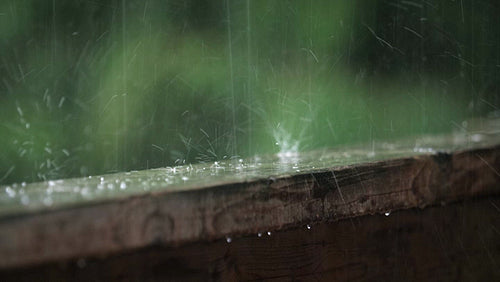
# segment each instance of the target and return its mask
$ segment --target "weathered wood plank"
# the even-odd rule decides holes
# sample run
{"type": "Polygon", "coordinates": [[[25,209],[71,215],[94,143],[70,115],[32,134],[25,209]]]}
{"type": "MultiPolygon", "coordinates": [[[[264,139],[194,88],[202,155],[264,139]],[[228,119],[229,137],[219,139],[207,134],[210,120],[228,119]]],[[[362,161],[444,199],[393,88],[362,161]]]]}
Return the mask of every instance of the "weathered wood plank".
{"type": "Polygon", "coordinates": [[[4,268],[88,256],[105,256],[113,253],[156,245],[178,245],[190,242],[212,240],[227,236],[234,236],[284,228],[321,220],[337,220],[345,218],[449,202],[476,196],[499,194],[500,175],[496,169],[500,167],[500,146],[447,154],[441,154],[398,159],[338,168],[310,173],[242,183],[228,184],[205,189],[142,195],[122,200],[32,214],[28,214],[3,218],[0,222],[0,267],[4,268]]]}
{"type": "Polygon", "coordinates": [[[192,243],[177,247],[153,246],[140,250],[133,250],[106,258],[93,257],[58,263],[48,264],[28,269],[23,268],[0,273],[2,281],[32,281],[36,280],[95,281],[129,280],[144,281],[210,281],[214,280],[251,281],[264,279],[273,281],[292,280],[353,281],[494,281],[500,279],[500,196],[465,201],[443,206],[434,206],[422,210],[418,208],[394,212],[389,216],[380,215],[366,216],[335,222],[319,222],[310,225],[310,229],[303,225],[259,237],[256,233],[234,238],[228,244],[224,238],[211,243],[201,242],[192,243]]]}

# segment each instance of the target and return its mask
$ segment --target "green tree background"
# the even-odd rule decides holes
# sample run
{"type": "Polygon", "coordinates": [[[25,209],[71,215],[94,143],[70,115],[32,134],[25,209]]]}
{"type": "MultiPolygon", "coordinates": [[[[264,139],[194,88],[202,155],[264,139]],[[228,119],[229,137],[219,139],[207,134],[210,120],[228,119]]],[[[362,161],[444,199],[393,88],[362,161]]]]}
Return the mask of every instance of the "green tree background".
{"type": "Polygon", "coordinates": [[[243,1],[174,0],[70,1],[2,0],[0,7],[0,183],[30,182],[48,179],[82,176],[195,162],[208,162],[235,156],[245,157],[291,150],[302,151],[354,143],[369,143],[373,140],[387,140],[421,134],[464,130],[462,120],[499,115],[500,25],[500,4],[496,1],[416,1],[396,0],[374,1],[243,1]]]}

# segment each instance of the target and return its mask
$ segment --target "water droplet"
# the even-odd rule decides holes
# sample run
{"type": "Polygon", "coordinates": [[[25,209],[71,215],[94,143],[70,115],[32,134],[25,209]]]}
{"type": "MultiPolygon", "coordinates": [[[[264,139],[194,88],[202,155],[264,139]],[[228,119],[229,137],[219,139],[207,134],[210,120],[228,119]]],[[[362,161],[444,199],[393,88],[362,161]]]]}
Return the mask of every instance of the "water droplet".
{"type": "Polygon", "coordinates": [[[311,226],[309,224],[306,226],[309,231],[311,228],[311,226]]]}
{"type": "Polygon", "coordinates": [[[12,198],[16,196],[16,191],[9,186],[8,185],[5,189],[5,191],[8,195],[8,196],[12,198]]]}
{"type": "Polygon", "coordinates": [[[26,185],[26,182],[22,182],[21,185],[23,187],[27,186],[26,185]]]}
{"type": "Polygon", "coordinates": [[[104,177],[100,177],[100,181],[101,183],[104,182],[104,177]]]}
{"type": "Polygon", "coordinates": [[[390,214],[390,212],[385,212],[384,214],[385,216],[389,216],[390,214]]]}
{"type": "Polygon", "coordinates": [[[53,203],[53,201],[51,197],[45,197],[43,200],[43,204],[46,206],[51,206],[53,203]]]}
{"type": "Polygon", "coordinates": [[[21,198],[21,203],[24,205],[28,205],[30,201],[28,196],[27,195],[23,195],[21,198]]]}
{"type": "Polygon", "coordinates": [[[231,243],[232,242],[232,238],[230,237],[226,237],[226,241],[227,243],[231,243]]]}
{"type": "Polygon", "coordinates": [[[183,181],[187,181],[189,178],[185,176],[181,176],[183,177],[181,178],[183,181]]]}
{"type": "Polygon", "coordinates": [[[260,231],[257,235],[258,237],[262,237],[262,233],[260,231]]]}
{"type": "Polygon", "coordinates": [[[122,190],[126,189],[127,186],[125,182],[121,182],[120,185],[120,189],[122,190]]]}
{"type": "Polygon", "coordinates": [[[51,186],[55,186],[55,182],[53,181],[48,181],[48,185],[51,186]]]}
{"type": "Polygon", "coordinates": [[[81,194],[81,195],[85,197],[90,196],[90,193],[89,188],[85,187],[83,189],[82,188],[80,192],[81,194]]]}
{"type": "Polygon", "coordinates": [[[267,234],[269,236],[271,236],[272,232],[271,234],[271,231],[268,231],[267,234]]]}
{"type": "MultiPolygon", "coordinates": [[[[17,106],[17,110],[19,115],[22,116],[23,116],[23,112],[21,108],[18,106],[17,106]]],[[[17,100],[16,103],[17,104],[17,100]]]]}
{"type": "Polygon", "coordinates": [[[475,134],[471,136],[471,140],[474,142],[479,142],[483,139],[483,135],[479,134],[475,134]]]}
{"type": "Polygon", "coordinates": [[[85,259],[81,258],[82,259],[78,259],[77,264],[78,267],[80,268],[84,268],[86,266],[86,262],[85,259]]]}

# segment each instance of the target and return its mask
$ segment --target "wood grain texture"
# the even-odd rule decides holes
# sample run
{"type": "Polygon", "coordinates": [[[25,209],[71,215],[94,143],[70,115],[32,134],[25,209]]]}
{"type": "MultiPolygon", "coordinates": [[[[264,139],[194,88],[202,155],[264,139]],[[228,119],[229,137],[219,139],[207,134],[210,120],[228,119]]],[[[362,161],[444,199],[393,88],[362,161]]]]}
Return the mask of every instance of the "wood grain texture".
{"type": "Polygon", "coordinates": [[[478,196],[498,195],[500,191],[500,146],[486,148],[397,159],[348,166],[330,168],[310,173],[215,186],[202,189],[169,193],[158,192],[112,201],[46,211],[39,213],[5,217],[0,220],[0,269],[12,268],[87,257],[105,257],[124,252],[156,246],[174,247],[196,242],[208,242],[230,236],[241,236],[269,230],[273,231],[301,226],[307,223],[322,221],[334,221],[366,215],[446,203],[478,196]]]}
{"type": "Polygon", "coordinates": [[[365,216],[333,222],[329,221],[313,223],[310,230],[303,225],[263,235],[251,234],[233,238],[230,244],[224,239],[208,242],[191,243],[176,247],[158,245],[116,254],[106,258],[91,257],[84,260],[75,260],[7,271],[0,274],[1,281],[33,281],[37,280],[64,281],[250,281],[260,280],[281,281],[297,280],[302,281],[496,281],[500,278],[500,196],[462,201],[443,206],[434,206],[422,210],[417,208],[393,212],[390,216],[378,215],[365,216]]]}

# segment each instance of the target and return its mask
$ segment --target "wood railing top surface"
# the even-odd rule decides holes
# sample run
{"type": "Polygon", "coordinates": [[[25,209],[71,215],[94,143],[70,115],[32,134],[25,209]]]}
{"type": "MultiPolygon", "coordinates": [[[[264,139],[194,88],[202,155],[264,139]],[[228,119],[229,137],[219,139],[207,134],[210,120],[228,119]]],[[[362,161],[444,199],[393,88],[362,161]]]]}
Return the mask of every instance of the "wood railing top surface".
{"type": "Polygon", "coordinates": [[[364,146],[344,147],[306,152],[281,152],[275,155],[256,157],[247,159],[235,158],[206,163],[158,168],[140,171],[133,171],[77,178],[54,180],[35,183],[18,183],[0,186],[0,218],[92,204],[107,201],[122,200],[130,197],[197,190],[229,184],[245,183],[324,171],[334,171],[345,167],[373,163],[393,159],[454,152],[477,148],[484,148],[500,144],[500,119],[487,119],[476,121],[468,127],[472,129],[461,128],[450,134],[419,136],[393,142],[384,142],[376,141],[364,146]]]}

